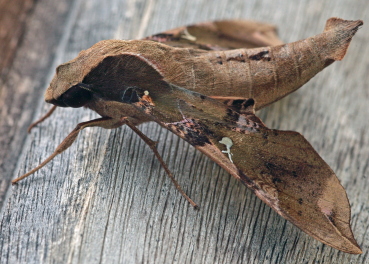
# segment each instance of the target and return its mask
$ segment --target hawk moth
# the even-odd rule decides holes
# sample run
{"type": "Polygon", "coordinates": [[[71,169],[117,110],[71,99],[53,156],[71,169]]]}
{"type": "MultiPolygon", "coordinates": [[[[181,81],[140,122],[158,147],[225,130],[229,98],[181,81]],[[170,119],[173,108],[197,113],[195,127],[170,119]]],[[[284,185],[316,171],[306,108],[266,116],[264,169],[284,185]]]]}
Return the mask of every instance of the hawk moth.
{"type": "Polygon", "coordinates": [[[97,112],[101,118],[78,124],[51,156],[36,168],[13,181],[15,183],[35,172],[71,145],[83,128],[96,126],[111,129],[125,124],[129,126],[145,140],[155,152],[155,144],[134,127],[144,122],[153,121],[182,138],[209,157],[248,187],[262,200],[283,217],[317,240],[342,251],[354,254],[362,253],[352,233],[350,225],[350,205],[345,191],[335,174],[300,133],[268,129],[255,114],[255,110],[260,109],[295,91],[328,65],[343,58],[352,38],[363,22],[331,18],[327,22],[323,33],[307,39],[283,45],[278,38],[274,27],[266,24],[233,20],[210,22],[171,30],[139,40],[108,40],[102,41],[83,51],[74,59],[57,67],[55,76],[45,94],[45,101],[55,105],[47,115],[31,127],[47,118],[58,107],[85,107],[97,112]]]}

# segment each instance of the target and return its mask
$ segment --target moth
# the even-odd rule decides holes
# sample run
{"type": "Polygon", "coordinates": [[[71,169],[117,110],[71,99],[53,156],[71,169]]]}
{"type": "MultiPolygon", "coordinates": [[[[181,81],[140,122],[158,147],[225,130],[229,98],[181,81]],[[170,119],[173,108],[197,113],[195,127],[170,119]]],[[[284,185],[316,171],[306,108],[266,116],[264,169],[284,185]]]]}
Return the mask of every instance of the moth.
{"type": "Polygon", "coordinates": [[[194,202],[188,197],[176,182],[155,147],[155,143],[135,127],[141,123],[153,121],[182,138],[206,155],[252,190],[263,201],[283,217],[314,238],[334,248],[353,254],[362,253],[352,233],[350,223],[350,206],[347,196],[336,175],[302,135],[296,132],[268,129],[254,112],[278,100],[299,88],[320,71],[335,61],[343,59],[352,37],[364,22],[330,18],[327,22],[323,33],[300,41],[284,44],[278,39],[275,28],[268,24],[236,20],[210,22],[174,29],[139,40],[104,40],[81,52],[76,58],[57,67],[56,73],[45,94],[45,101],[54,105],[48,114],[31,126],[31,128],[52,114],[56,107],[85,107],[97,112],[101,118],[78,124],[48,159],[34,169],[13,181],[15,183],[35,172],[71,145],[82,129],[95,126],[110,129],[125,125],[131,127],[152,149],[181,193],[195,206],[194,202]]]}

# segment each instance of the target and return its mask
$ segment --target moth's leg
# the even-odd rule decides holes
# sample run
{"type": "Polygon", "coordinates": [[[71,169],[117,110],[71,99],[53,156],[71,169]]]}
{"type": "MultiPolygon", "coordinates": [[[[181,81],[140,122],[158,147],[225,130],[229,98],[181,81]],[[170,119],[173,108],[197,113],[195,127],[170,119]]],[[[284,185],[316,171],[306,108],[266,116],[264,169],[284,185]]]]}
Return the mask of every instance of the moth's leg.
{"type": "Polygon", "coordinates": [[[25,174],[19,177],[12,181],[12,184],[16,184],[19,181],[27,177],[35,172],[40,169],[53,159],[56,156],[64,151],[70,147],[77,137],[80,131],[87,127],[92,127],[97,126],[105,128],[112,128],[117,127],[124,124],[124,122],[115,120],[111,118],[107,117],[104,117],[96,119],[85,122],[79,123],[76,127],[62,142],[56,149],[53,154],[52,154],[38,166],[25,174]]]}
{"type": "Polygon", "coordinates": [[[55,104],[46,114],[39,119],[33,123],[28,127],[27,132],[30,133],[31,129],[37,125],[42,122],[49,117],[50,117],[57,107],[55,104]]]}
{"type": "Polygon", "coordinates": [[[151,149],[152,150],[159,161],[172,181],[176,188],[187,201],[197,210],[198,206],[182,189],[178,183],[175,179],[174,176],[169,169],[159,153],[156,148],[157,142],[154,141],[149,138],[144,134],[135,126],[131,123],[129,122],[127,118],[123,118],[122,121],[136,133],[151,149]]]}

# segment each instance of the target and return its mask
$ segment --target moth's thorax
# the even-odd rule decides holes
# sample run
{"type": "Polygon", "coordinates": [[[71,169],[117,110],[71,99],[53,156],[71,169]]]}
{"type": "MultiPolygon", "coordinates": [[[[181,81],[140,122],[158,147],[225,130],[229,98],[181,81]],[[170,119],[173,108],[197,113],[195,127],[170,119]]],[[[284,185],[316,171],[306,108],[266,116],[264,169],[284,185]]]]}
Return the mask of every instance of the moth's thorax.
{"type": "Polygon", "coordinates": [[[114,101],[108,101],[96,98],[96,99],[91,101],[84,106],[96,112],[100,115],[104,117],[110,117],[116,120],[120,120],[125,117],[129,117],[129,121],[135,125],[138,125],[145,122],[152,121],[152,119],[141,111],[132,105],[125,103],[118,102],[114,101]]]}

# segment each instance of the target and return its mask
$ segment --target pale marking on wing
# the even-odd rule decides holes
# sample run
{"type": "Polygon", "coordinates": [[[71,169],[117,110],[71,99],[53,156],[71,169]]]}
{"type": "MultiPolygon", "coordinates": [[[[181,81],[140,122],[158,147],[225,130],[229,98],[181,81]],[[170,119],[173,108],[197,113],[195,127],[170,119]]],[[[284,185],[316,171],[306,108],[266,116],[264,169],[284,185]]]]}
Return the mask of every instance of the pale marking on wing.
{"type": "Polygon", "coordinates": [[[230,150],[233,145],[233,141],[228,137],[223,137],[221,141],[219,141],[219,143],[224,144],[226,147],[226,151],[223,150],[222,153],[224,153],[228,154],[229,159],[233,164],[232,155],[233,155],[230,150]]]}
{"type": "Polygon", "coordinates": [[[190,41],[194,42],[198,39],[197,38],[189,33],[187,29],[185,29],[182,33],[181,38],[186,39],[190,41]]]}

